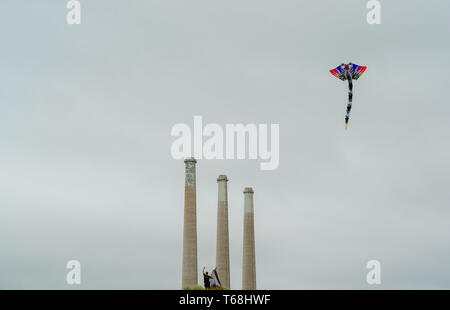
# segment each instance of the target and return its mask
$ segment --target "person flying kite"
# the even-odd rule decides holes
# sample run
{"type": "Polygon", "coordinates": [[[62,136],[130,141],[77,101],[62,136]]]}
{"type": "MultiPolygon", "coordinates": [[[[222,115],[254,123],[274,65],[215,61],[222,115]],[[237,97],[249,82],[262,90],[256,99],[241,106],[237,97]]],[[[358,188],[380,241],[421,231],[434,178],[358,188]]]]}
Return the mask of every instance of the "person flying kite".
{"type": "Polygon", "coordinates": [[[343,64],[335,68],[330,70],[331,74],[343,81],[348,80],[348,99],[349,101],[347,107],[345,119],[345,127],[347,130],[348,126],[349,117],[352,106],[352,91],[353,87],[352,80],[356,80],[363,74],[367,67],[365,66],[361,66],[354,64],[350,63],[348,64],[343,64]]]}

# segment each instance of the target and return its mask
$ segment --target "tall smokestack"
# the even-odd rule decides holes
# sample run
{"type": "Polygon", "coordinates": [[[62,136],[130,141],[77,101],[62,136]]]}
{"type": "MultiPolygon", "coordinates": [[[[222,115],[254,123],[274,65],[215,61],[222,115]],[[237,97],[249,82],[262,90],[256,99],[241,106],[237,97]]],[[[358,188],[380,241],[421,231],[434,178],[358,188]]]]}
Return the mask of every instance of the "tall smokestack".
{"type": "Polygon", "coordinates": [[[254,191],[251,187],[247,187],[244,191],[244,224],[243,247],[243,261],[242,284],[242,290],[256,290],[256,277],[255,254],[255,247],[254,224],[254,218],[253,195],[254,191]]]}
{"type": "Polygon", "coordinates": [[[185,166],[185,191],[184,214],[183,250],[182,275],[182,288],[194,286],[198,284],[197,263],[197,237],[196,214],[196,162],[195,158],[188,158],[184,160],[185,166]]]}
{"type": "Polygon", "coordinates": [[[229,251],[229,236],[228,213],[228,201],[227,184],[228,180],[226,175],[220,175],[217,180],[218,184],[218,202],[217,225],[216,259],[216,267],[222,286],[226,288],[230,288],[230,274],[229,251]]]}

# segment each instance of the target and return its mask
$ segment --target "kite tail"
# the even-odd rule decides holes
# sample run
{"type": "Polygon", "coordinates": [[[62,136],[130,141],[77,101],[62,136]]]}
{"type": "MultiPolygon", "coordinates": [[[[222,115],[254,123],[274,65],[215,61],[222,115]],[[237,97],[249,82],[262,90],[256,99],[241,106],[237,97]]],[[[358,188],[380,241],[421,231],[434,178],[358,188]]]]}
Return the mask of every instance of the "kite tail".
{"type": "Polygon", "coordinates": [[[352,79],[349,79],[348,82],[348,88],[349,86],[348,93],[348,103],[346,111],[345,122],[345,127],[347,130],[348,126],[348,123],[350,115],[350,113],[352,106],[352,91],[353,87],[352,83],[352,79]]]}

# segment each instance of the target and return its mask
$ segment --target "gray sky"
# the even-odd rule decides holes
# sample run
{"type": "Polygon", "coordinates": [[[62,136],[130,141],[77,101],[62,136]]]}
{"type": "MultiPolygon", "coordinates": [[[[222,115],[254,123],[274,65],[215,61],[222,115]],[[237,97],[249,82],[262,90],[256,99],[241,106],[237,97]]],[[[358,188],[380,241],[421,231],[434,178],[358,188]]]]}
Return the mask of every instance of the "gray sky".
{"type": "Polygon", "coordinates": [[[3,0],[0,4],[0,69],[0,289],[67,289],[65,262],[77,258],[82,264],[82,289],[180,289],[184,184],[184,163],[172,159],[170,128],[177,123],[193,124],[193,115],[202,115],[204,123],[280,123],[280,167],[274,171],[260,171],[258,160],[200,160],[197,166],[198,266],[214,267],[217,201],[217,175],[227,173],[229,180],[231,288],[241,289],[243,188],[251,185],[255,190],[257,286],[262,289],[373,289],[365,282],[367,260],[376,259],[381,261],[383,289],[450,289],[450,176],[449,37],[449,1],[382,1],[382,25],[366,24],[366,0],[318,1],[208,1],[204,0],[176,1],[82,1],[82,25],[66,25],[66,1],[3,0]],[[327,70],[348,61],[369,67],[363,77],[354,84],[354,103],[348,132],[343,129],[348,86],[330,75],[327,70]]]}

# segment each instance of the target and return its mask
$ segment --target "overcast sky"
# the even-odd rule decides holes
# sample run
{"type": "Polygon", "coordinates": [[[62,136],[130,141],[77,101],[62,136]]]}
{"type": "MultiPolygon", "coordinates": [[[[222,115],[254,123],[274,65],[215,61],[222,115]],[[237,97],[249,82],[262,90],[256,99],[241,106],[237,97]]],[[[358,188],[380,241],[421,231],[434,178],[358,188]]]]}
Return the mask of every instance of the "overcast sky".
{"type": "Polygon", "coordinates": [[[263,289],[374,289],[366,283],[366,261],[376,258],[381,263],[383,289],[450,289],[450,154],[449,1],[382,1],[382,25],[367,25],[365,0],[278,1],[254,0],[239,1],[175,0],[162,1],[114,0],[82,1],[82,25],[67,25],[65,0],[1,0],[0,9],[0,280],[1,289],[67,289],[65,264],[72,259],[81,261],[83,289],[180,289],[181,279],[184,182],[184,162],[171,159],[171,127],[178,122],[193,125],[193,115],[202,115],[204,123],[280,124],[280,166],[275,171],[260,171],[259,160],[199,160],[197,166],[198,265],[214,268],[217,206],[217,175],[228,175],[231,287],[240,290],[242,268],[243,188],[254,187],[257,287],[263,289]],[[348,132],[343,129],[348,86],[327,72],[344,61],[368,66],[366,73],[354,85],[353,108],[348,132]]]}

